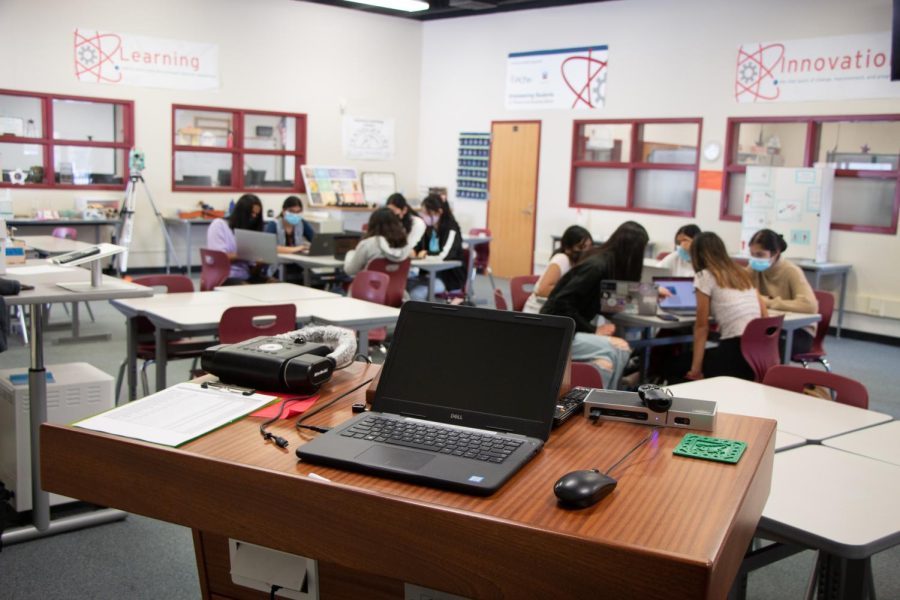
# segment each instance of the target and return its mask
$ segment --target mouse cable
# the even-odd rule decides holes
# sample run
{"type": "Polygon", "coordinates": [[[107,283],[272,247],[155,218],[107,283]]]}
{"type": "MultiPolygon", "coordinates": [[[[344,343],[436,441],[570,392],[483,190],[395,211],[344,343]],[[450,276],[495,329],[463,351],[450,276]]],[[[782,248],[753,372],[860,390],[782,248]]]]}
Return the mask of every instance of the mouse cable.
{"type": "Polygon", "coordinates": [[[661,426],[655,426],[648,435],[633,447],[615,463],[604,472],[608,475],[632,454],[653,438],[657,433],[661,426]]]}
{"type": "Polygon", "coordinates": [[[374,377],[366,380],[348,391],[343,393],[324,404],[311,411],[307,411],[297,419],[294,426],[298,429],[309,429],[321,433],[325,433],[329,429],[308,425],[302,423],[309,418],[315,415],[356,391],[374,381],[374,377]]]}
{"type": "Polygon", "coordinates": [[[305,396],[297,396],[285,398],[282,401],[277,415],[271,418],[260,425],[259,431],[264,440],[273,442],[278,448],[287,448],[289,444],[286,439],[277,435],[267,431],[267,427],[276,421],[280,419],[288,402],[310,399],[314,395],[307,395],[305,396]]]}

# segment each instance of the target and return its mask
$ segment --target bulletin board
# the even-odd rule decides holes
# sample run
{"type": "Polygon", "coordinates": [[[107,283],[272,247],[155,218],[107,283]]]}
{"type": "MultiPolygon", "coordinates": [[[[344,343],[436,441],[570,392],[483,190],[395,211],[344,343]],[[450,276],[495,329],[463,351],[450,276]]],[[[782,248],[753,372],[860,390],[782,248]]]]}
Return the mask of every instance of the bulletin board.
{"type": "Polygon", "coordinates": [[[456,197],[464,199],[486,200],[488,193],[488,183],[490,148],[490,133],[464,133],[460,134],[458,161],[456,197]]]}
{"type": "Polygon", "coordinates": [[[301,170],[307,193],[309,205],[314,207],[335,206],[365,206],[366,202],[357,170],[351,167],[333,167],[304,165],[301,170]]]}
{"type": "Polygon", "coordinates": [[[788,245],[785,256],[791,258],[808,259],[820,262],[827,262],[832,206],[834,169],[827,167],[799,168],[748,166],[746,170],[740,249],[741,256],[749,256],[749,241],[756,231],[766,228],[771,229],[783,236],[788,245]]]}

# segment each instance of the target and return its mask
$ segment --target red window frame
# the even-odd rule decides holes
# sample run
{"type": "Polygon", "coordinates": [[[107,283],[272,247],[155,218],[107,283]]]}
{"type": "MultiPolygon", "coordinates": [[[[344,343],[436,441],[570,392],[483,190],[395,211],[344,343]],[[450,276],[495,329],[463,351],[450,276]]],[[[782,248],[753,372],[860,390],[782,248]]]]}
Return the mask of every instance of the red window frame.
{"type": "Polygon", "coordinates": [[[264,193],[305,192],[305,188],[299,168],[306,163],[307,114],[297,113],[192,105],[173,104],[171,114],[172,176],[172,192],[235,192],[264,193]],[[176,110],[191,110],[223,113],[231,115],[234,128],[232,132],[232,146],[228,148],[185,145],[176,144],[176,110]],[[177,184],[175,162],[178,151],[185,152],[207,152],[222,154],[230,153],[232,157],[231,186],[193,186],[177,184]],[[247,114],[265,116],[290,117],[295,119],[295,150],[244,149],[244,119],[247,114]],[[294,185],[282,187],[258,186],[244,187],[244,155],[295,156],[294,185]]]}
{"type": "Polygon", "coordinates": [[[569,206],[575,208],[611,210],[694,217],[696,212],[697,190],[700,160],[703,118],[662,118],[660,119],[625,119],[577,120],[573,122],[572,155],[570,178],[569,206]],[[694,173],[694,185],[690,211],[678,211],[638,207],[634,206],[634,188],[636,172],[640,170],[667,170],[690,171],[694,173]],[[672,163],[645,163],[640,161],[641,134],[643,125],[658,125],[661,124],[697,124],[696,158],[694,164],[672,163]],[[620,206],[577,203],[575,197],[576,172],[581,168],[594,168],[627,169],[628,175],[626,205],[620,206]],[[580,145],[579,130],[582,125],[602,125],[631,125],[630,146],[630,154],[627,161],[613,162],[578,160],[580,145]]]}
{"type": "MultiPolygon", "coordinates": [[[[736,133],[740,123],[803,123],[807,126],[803,163],[802,167],[812,167],[817,160],[819,153],[820,128],[822,124],[834,122],[900,121],[900,114],[878,114],[876,115],[838,115],[816,116],[766,117],[735,117],[727,119],[727,124],[722,189],[720,204],[720,220],[740,221],[742,216],[728,214],[729,187],[732,173],[746,173],[746,165],[735,164],[737,150],[736,145],[739,137],[736,133]]],[[[891,171],[877,171],[846,169],[836,169],[835,177],[886,179],[894,179],[896,183],[891,224],[886,226],[858,225],[832,222],[830,229],[896,235],[900,213],[900,169],[891,171]]]]}
{"type": "Polygon", "coordinates": [[[0,135],[0,143],[18,143],[42,146],[44,173],[43,181],[39,183],[29,183],[22,186],[0,180],[0,188],[14,187],[31,189],[44,188],[63,189],[122,190],[126,188],[129,178],[128,158],[129,152],[134,146],[134,101],[126,100],[54,94],[15,90],[0,89],[0,95],[22,96],[40,100],[41,106],[42,136],[38,138],[0,135]],[[57,139],[53,137],[53,100],[69,100],[94,103],[120,105],[123,111],[123,127],[124,139],[120,142],[105,142],[78,140],[57,139]],[[56,183],[55,178],[54,146],[74,146],[122,150],[122,163],[123,182],[112,184],[92,184],[56,183]]]}

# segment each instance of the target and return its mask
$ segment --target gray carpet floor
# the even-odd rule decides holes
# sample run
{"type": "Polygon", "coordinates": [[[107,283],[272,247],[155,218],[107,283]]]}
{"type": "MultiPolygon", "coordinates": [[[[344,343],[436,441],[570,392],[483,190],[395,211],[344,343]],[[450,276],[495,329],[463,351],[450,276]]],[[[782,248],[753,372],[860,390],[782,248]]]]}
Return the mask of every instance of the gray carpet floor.
{"type": "MultiPolygon", "coordinates": [[[[7,547],[0,552],[0,599],[147,598],[189,599],[201,596],[190,531],[182,527],[142,517],[131,515],[124,521],[7,547]]],[[[900,418],[900,401],[896,389],[899,382],[900,347],[829,337],[825,344],[835,371],[862,381],[870,392],[870,408],[900,418]]],[[[83,333],[107,331],[113,334],[111,341],[77,345],[53,345],[52,340],[67,333],[55,330],[46,334],[45,359],[46,364],[86,361],[114,376],[125,352],[124,318],[107,303],[91,303],[97,320],[93,324],[82,309],[83,333]]],[[[816,556],[808,551],[751,573],[748,595],[751,599],[789,600],[802,598],[816,556]]],[[[882,599],[900,599],[900,546],[873,557],[877,596],[882,599]]],[[[28,348],[14,339],[10,350],[2,355],[3,367],[28,366],[28,348]]],[[[167,375],[170,384],[188,379],[189,360],[170,363],[167,375]]],[[[492,290],[486,278],[478,277],[475,291],[482,302],[491,297],[492,290]]],[[[57,304],[52,311],[53,321],[65,321],[66,315],[57,304]]],[[[496,278],[497,285],[509,299],[507,282],[496,278]]]]}

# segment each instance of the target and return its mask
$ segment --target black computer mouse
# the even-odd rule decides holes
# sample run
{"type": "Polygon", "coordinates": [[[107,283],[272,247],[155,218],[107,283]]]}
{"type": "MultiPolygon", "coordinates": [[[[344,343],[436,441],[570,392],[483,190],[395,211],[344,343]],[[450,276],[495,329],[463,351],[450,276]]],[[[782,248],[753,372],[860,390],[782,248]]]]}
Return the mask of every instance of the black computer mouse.
{"type": "Polygon", "coordinates": [[[594,469],[573,471],[562,476],[554,485],[554,492],[558,499],[560,506],[567,508],[585,508],[593,505],[612,492],[617,484],[617,480],[594,469]]]}

